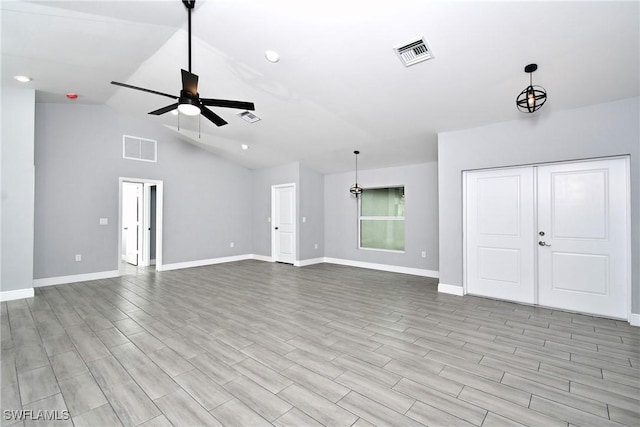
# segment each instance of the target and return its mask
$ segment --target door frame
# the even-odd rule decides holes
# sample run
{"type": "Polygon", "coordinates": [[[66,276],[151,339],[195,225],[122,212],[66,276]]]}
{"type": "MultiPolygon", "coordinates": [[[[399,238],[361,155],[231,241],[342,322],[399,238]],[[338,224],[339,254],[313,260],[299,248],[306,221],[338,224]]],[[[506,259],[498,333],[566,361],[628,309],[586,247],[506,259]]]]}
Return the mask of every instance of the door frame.
{"type": "MultiPolygon", "coordinates": [[[[629,155],[618,155],[616,156],[610,156],[546,162],[491,167],[463,170],[461,175],[462,193],[462,234],[463,288],[463,295],[467,295],[468,278],[467,239],[468,235],[467,228],[467,187],[466,182],[468,173],[489,170],[504,170],[523,167],[534,167],[551,165],[556,164],[567,164],[603,160],[607,160],[624,159],[625,163],[626,193],[626,233],[625,237],[626,278],[626,288],[627,322],[632,318],[632,276],[631,233],[631,212],[630,159],[629,155]]],[[[538,305],[538,271],[537,267],[534,271],[534,305],[538,305]]],[[[534,197],[534,220],[537,226],[538,219],[537,184],[537,178],[534,181],[534,189],[536,197],[534,197]]],[[[538,259],[537,249],[534,253],[534,260],[537,265],[538,259]]],[[[553,307],[546,308],[561,310],[553,307]]]]}
{"type": "Polygon", "coordinates": [[[276,190],[283,188],[292,187],[293,191],[293,215],[294,219],[293,224],[293,250],[292,248],[293,256],[293,266],[297,263],[297,209],[297,200],[296,183],[289,183],[285,184],[272,185],[271,190],[271,218],[272,220],[270,224],[271,230],[271,258],[274,263],[278,261],[277,253],[276,236],[277,231],[273,225],[276,220],[276,190]]]}
{"type": "MultiPolygon", "coordinates": [[[[163,181],[143,178],[119,177],[119,183],[118,188],[119,192],[118,203],[118,237],[117,254],[119,275],[123,275],[125,271],[124,267],[121,262],[122,252],[122,225],[123,221],[122,216],[123,194],[122,193],[123,183],[127,182],[143,184],[144,193],[146,194],[146,189],[152,185],[156,185],[156,271],[162,271],[163,214],[163,181]]],[[[147,219],[147,215],[143,215],[143,242],[142,246],[148,245],[147,238],[147,234],[144,229],[148,227],[147,219]]],[[[148,203],[143,203],[143,212],[146,212],[148,203]]],[[[146,257],[148,257],[149,251],[147,251],[146,257]]],[[[145,264],[141,263],[139,258],[139,265],[145,264]]]]}
{"type": "MultiPolygon", "coordinates": [[[[121,215],[123,215],[123,226],[125,221],[124,217],[125,205],[131,210],[135,204],[136,215],[135,246],[135,265],[129,257],[132,245],[130,239],[132,230],[124,232],[125,228],[121,226],[123,242],[126,241],[125,249],[121,259],[132,265],[139,266],[144,266],[143,256],[145,239],[144,233],[145,223],[144,210],[146,203],[144,196],[144,184],[139,182],[123,181],[122,186],[123,190],[121,215]],[[127,196],[125,196],[124,188],[131,188],[127,196]],[[132,192],[134,187],[136,191],[135,200],[132,192]]],[[[128,217],[133,213],[128,211],[126,216],[129,222],[132,218],[128,217]]],[[[131,227],[132,223],[126,224],[131,227]]]]}

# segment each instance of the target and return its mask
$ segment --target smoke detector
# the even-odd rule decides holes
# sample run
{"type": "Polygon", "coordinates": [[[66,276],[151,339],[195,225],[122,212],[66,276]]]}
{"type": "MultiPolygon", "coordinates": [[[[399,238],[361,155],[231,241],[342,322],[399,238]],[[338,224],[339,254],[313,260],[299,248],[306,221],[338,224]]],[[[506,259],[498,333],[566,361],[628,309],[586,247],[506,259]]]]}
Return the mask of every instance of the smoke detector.
{"type": "Polygon", "coordinates": [[[423,37],[422,38],[394,47],[394,50],[405,67],[407,67],[432,58],[434,57],[432,52],[427,45],[423,37]]]}

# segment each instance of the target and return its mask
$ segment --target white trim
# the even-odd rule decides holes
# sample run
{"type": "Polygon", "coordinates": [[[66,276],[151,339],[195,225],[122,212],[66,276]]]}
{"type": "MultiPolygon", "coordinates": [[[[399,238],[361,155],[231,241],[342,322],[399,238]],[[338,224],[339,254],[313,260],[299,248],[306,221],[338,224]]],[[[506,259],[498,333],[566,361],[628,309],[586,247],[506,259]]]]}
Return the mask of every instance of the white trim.
{"type": "Polygon", "coordinates": [[[626,292],[628,319],[630,324],[634,326],[640,326],[640,315],[632,313],[632,306],[633,294],[632,283],[632,246],[631,242],[632,238],[631,213],[632,208],[631,199],[631,181],[630,160],[630,156],[624,156],[625,164],[625,168],[626,200],[626,243],[625,247],[626,253],[626,261],[627,272],[626,270],[627,283],[626,292]]]}
{"type": "Polygon", "coordinates": [[[118,277],[121,275],[119,270],[112,270],[108,271],[104,271],[100,272],[79,274],[46,278],[36,279],[33,280],[33,287],[39,287],[64,284],[111,278],[118,277]]]}
{"type": "MultiPolygon", "coordinates": [[[[467,293],[468,280],[467,257],[467,238],[468,234],[467,229],[467,177],[468,171],[462,171],[462,204],[462,250],[463,248],[462,257],[463,261],[462,270],[463,276],[462,291],[462,295],[467,293]]],[[[450,292],[446,292],[444,287],[442,291],[444,293],[452,293],[450,292]]],[[[438,290],[440,293],[440,283],[438,290]]],[[[445,287],[450,285],[443,284],[445,287]]]]}
{"type": "Polygon", "coordinates": [[[250,254],[243,254],[245,255],[240,255],[224,257],[191,261],[182,262],[169,264],[164,264],[161,271],[165,271],[181,269],[211,265],[229,262],[239,261],[251,259],[254,259],[254,255],[250,254]]]}
{"type": "Polygon", "coordinates": [[[438,292],[441,293],[451,294],[453,295],[462,296],[465,294],[465,290],[462,286],[458,286],[446,284],[440,282],[438,285],[438,292]]]}
{"type": "Polygon", "coordinates": [[[294,266],[298,267],[302,267],[316,264],[320,264],[325,262],[325,258],[322,257],[318,258],[301,260],[294,262],[294,266]]]}
{"type": "Polygon", "coordinates": [[[292,243],[293,261],[294,266],[297,261],[297,241],[298,237],[297,216],[297,212],[298,196],[296,183],[279,184],[271,186],[271,214],[272,222],[270,223],[271,229],[271,257],[274,261],[278,261],[278,249],[276,243],[276,234],[277,232],[275,224],[279,220],[276,217],[276,191],[283,188],[292,187],[293,189],[293,223],[292,227],[293,241],[292,243]]]}
{"type": "MultiPolygon", "coordinates": [[[[150,179],[125,177],[119,177],[118,192],[119,190],[118,203],[118,243],[117,247],[118,259],[122,259],[122,187],[124,182],[129,182],[156,185],[156,271],[160,271],[164,270],[163,265],[163,192],[163,181],[150,179]]],[[[119,271],[122,276],[125,272],[124,264],[120,263],[119,271]]]]}
{"type": "Polygon", "coordinates": [[[9,301],[20,299],[29,298],[34,297],[34,288],[24,288],[26,289],[21,289],[8,291],[4,291],[0,292],[0,302],[9,301]]]}
{"type": "Polygon", "coordinates": [[[325,257],[323,262],[342,265],[377,270],[413,275],[426,277],[439,278],[439,271],[399,266],[358,261],[325,257]]]}
{"type": "Polygon", "coordinates": [[[252,254],[248,256],[252,257],[249,259],[252,259],[267,262],[275,262],[275,260],[270,256],[260,255],[256,254],[252,254]]]}

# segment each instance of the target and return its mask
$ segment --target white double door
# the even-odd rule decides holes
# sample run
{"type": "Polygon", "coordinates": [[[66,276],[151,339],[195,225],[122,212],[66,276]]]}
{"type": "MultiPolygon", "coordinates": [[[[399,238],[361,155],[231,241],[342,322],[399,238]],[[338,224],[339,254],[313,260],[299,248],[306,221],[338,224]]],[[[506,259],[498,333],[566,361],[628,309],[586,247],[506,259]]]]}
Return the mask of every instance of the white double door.
{"type": "Polygon", "coordinates": [[[628,317],[628,184],[627,159],[607,159],[603,160],[466,172],[466,292],[472,294],[618,318],[628,317]]]}

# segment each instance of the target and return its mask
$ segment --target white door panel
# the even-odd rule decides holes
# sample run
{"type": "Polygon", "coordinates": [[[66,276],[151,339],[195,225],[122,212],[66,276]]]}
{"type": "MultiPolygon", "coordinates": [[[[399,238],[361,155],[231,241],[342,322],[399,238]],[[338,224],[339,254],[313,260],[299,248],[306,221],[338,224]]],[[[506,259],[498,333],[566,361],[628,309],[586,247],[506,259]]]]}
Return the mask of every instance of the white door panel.
{"type": "Polygon", "coordinates": [[[533,200],[533,168],[514,168],[498,171],[494,170],[474,172],[466,175],[467,196],[466,200],[467,216],[467,293],[529,303],[534,303],[533,283],[534,279],[533,259],[534,255],[533,200]]]}
{"type": "Polygon", "coordinates": [[[122,252],[124,260],[133,265],[138,265],[139,261],[142,228],[141,227],[142,190],[143,186],[139,183],[129,183],[125,182],[122,186],[122,220],[123,228],[122,235],[123,239],[122,246],[122,252]]]}
{"type": "Polygon", "coordinates": [[[626,197],[627,191],[626,164],[624,158],[589,162],[542,166],[538,167],[538,229],[546,235],[539,237],[547,246],[539,246],[539,304],[613,317],[627,318],[626,218],[626,197]]]}
{"type": "Polygon", "coordinates": [[[275,261],[294,264],[295,258],[295,186],[294,184],[283,186],[274,186],[272,193],[272,202],[274,207],[273,218],[273,239],[272,256],[275,261]]]}

